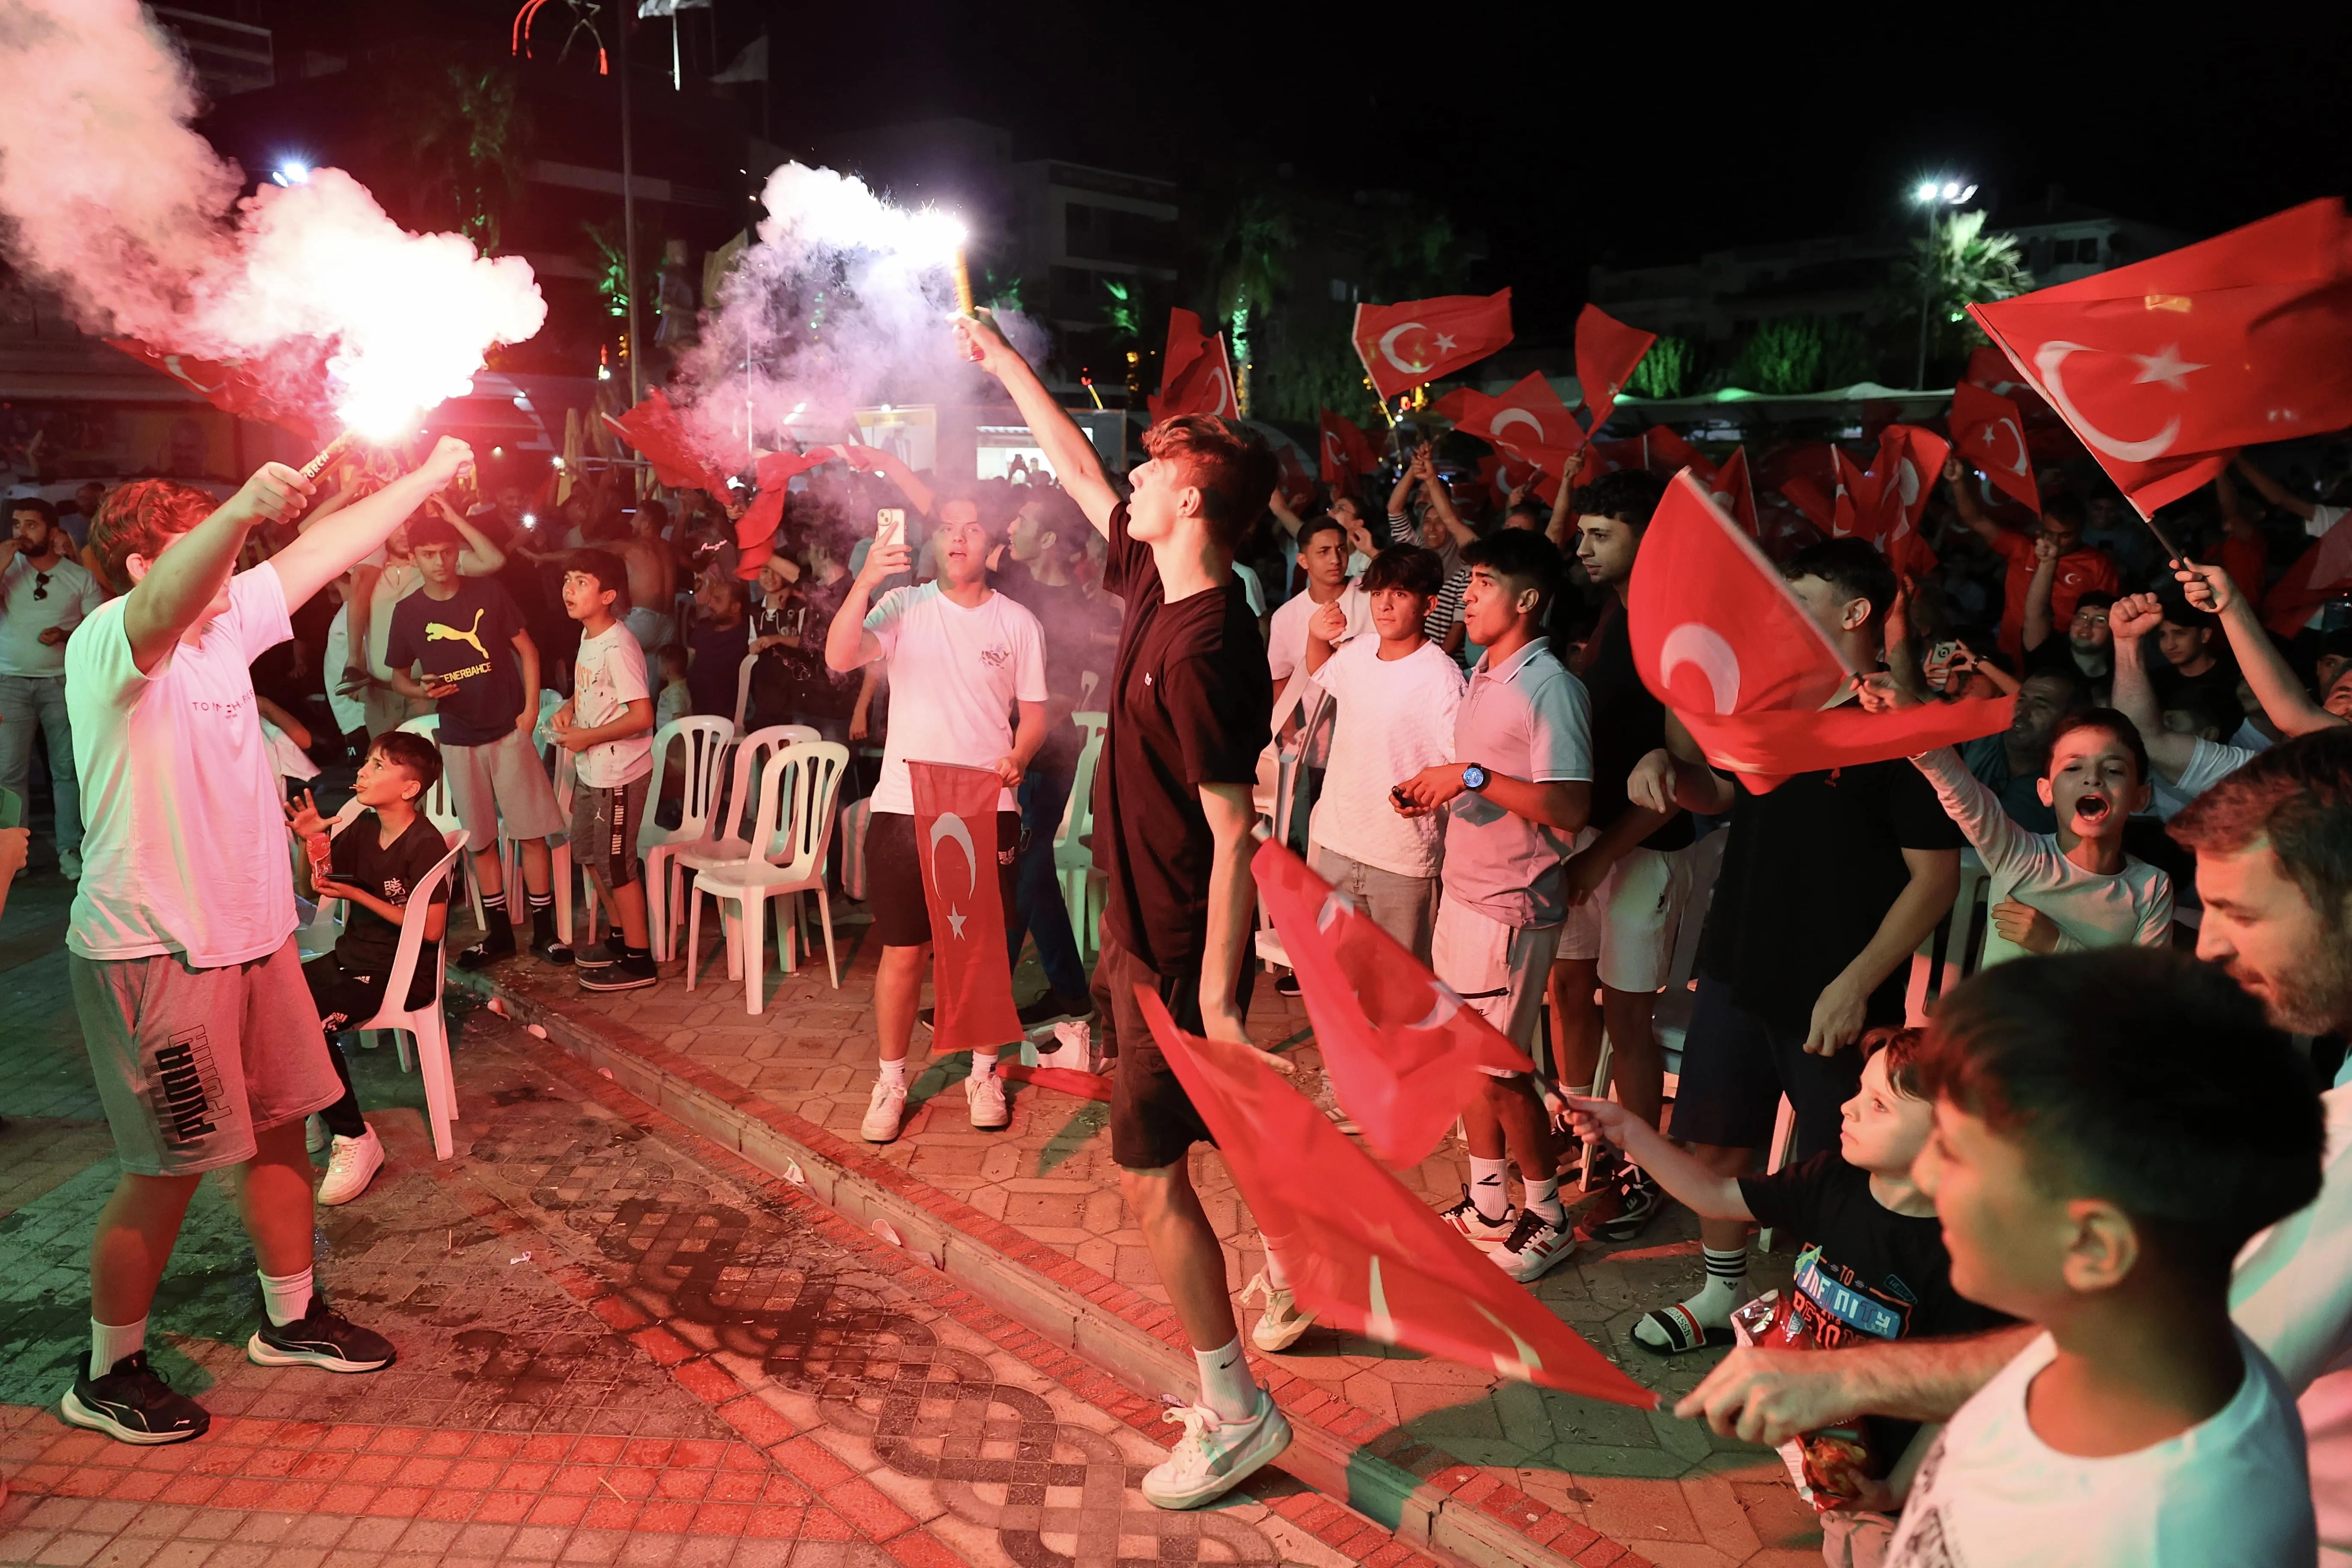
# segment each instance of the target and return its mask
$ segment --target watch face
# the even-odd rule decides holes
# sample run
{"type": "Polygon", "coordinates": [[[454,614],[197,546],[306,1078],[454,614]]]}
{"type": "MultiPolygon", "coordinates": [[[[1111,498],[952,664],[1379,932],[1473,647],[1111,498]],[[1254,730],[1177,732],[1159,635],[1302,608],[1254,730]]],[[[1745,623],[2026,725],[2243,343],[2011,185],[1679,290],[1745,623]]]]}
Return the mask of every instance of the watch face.
{"type": "Polygon", "coordinates": [[[1465,767],[1463,780],[1465,788],[1475,791],[1482,789],[1487,781],[1486,772],[1482,767],[1473,764],[1465,767]]]}

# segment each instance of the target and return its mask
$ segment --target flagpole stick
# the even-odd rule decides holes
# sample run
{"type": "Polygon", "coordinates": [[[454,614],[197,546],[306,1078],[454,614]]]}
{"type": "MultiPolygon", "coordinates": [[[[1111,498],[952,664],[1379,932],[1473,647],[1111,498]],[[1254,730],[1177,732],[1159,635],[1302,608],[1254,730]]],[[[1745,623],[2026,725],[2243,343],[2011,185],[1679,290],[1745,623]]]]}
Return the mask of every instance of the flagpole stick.
{"type": "MultiPolygon", "coordinates": [[[[2187,564],[2189,558],[2155,521],[2151,513],[2140,512],[2144,523],[2164,549],[2168,564],[2177,563],[2187,564]]],[[[2134,509],[2137,513],[2139,510],[2135,503],[2134,509]]]]}

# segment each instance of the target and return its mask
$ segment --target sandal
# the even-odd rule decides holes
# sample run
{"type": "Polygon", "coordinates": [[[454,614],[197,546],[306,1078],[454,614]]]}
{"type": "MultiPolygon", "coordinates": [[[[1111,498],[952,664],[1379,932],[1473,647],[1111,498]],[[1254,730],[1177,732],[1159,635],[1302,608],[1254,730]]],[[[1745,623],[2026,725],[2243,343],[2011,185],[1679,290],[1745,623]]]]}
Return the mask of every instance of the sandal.
{"type": "Polygon", "coordinates": [[[1729,1327],[1704,1327],[1685,1306],[1679,1304],[1646,1312],[1637,1324],[1633,1337],[1635,1343],[1652,1354],[1674,1356],[1709,1347],[1729,1345],[1736,1342],[1729,1327]],[[1638,1331],[1642,1324],[1654,1325],[1667,1342],[1663,1345],[1651,1342],[1638,1331]]]}

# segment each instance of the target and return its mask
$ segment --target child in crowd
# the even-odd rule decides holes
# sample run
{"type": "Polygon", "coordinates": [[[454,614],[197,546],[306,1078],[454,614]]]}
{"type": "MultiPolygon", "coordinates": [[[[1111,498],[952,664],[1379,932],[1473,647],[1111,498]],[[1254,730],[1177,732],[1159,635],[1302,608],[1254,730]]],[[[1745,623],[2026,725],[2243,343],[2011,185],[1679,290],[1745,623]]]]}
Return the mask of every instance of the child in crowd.
{"type": "MultiPolygon", "coordinates": [[[[2050,953],[2129,943],[2158,947],[2169,942],[2173,906],[2172,882],[2164,871],[2125,853],[2126,819],[2147,807],[2151,797],[2148,752],[2137,725],[2115,709],[2093,708],[2059,721],[2037,792],[2056,818],[2055,832],[2031,833],[2009,816],[1997,795],[1971,774],[1954,748],[1943,747],[1911,759],[1978,852],[1990,874],[1990,926],[1981,963],[1987,967],[2030,953],[2050,953]]],[[[1865,704],[1875,710],[1901,704],[1892,682],[1882,678],[1864,686],[1865,704]]]]}
{"type": "Polygon", "coordinates": [[[689,662],[688,651],[682,645],[673,642],[661,647],[658,656],[663,682],[656,705],[655,724],[656,731],[674,721],[689,715],[692,710],[692,698],[688,683],[689,662]]]}
{"type": "Polygon", "coordinates": [[[617,953],[605,942],[593,945],[573,958],[583,990],[618,991],[651,985],[658,979],[651,951],[637,843],[652,766],[653,705],[643,649],[615,612],[625,610],[626,570],[611,552],[590,548],[572,554],[561,589],[566,612],[582,628],[574,666],[574,696],[551,719],[557,743],[577,756],[571,835],[572,855],[590,878],[622,940],[617,953]]]}
{"type": "MultiPolygon", "coordinates": [[[[1612,1101],[1576,1097],[1568,1101],[1579,1134],[1604,1139],[1703,1217],[1757,1223],[1790,1231],[1798,1240],[1792,1309],[1822,1350],[1874,1340],[1977,1331],[2005,1320],[1955,1294],[1933,1205],[1912,1182],[1910,1169],[1932,1131],[1934,1109],[1919,1077],[1923,1038],[1917,1030],[1881,1028],[1865,1035],[1860,1089],[1843,1107],[1838,1147],[1769,1175],[1718,1175],[1658,1132],[1647,1120],[1612,1101]]],[[[1867,1454],[1855,1508],[1831,1510],[1823,1530],[1834,1544],[1857,1535],[1885,1540],[1911,1468],[1903,1462],[1918,1429],[1914,1424],[1866,1416],[1862,1423],[1867,1454]]],[[[1727,1332],[1686,1322],[1679,1338],[1728,1340],[1727,1332]]]]}
{"type": "MultiPolygon", "coordinates": [[[[334,1206],[359,1197],[385,1162],[379,1137],[362,1118],[345,1056],[334,1037],[373,1016],[383,1005],[409,898],[446,852],[446,844],[418,806],[442,775],[438,750],[422,735],[394,730],[374,740],[358,773],[355,799],[369,809],[333,837],[324,879],[306,857],[299,877],[314,900],[347,900],[349,914],[334,950],[301,965],[343,1093],[341,1100],[319,1113],[331,1140],[329,1168],[318,1192],[319,1202],[334,1206]]],[[[449,889],[446,877],[435,889],[407,1003],[413,1006],[429,1004],[434,993],[449,889]]],[[[327,834],[329,827],[308,791],[288,810],[293,834],[306,841],[327,834]]]]}
{"type": "Polygon", "coordinates": [[[1915,1171],[1940,1221],[1957,1292],[2044,1330],[1957,1412],[1920,1464],[1886,1562],[1895,1568],[2003,1563],[2122,1565],[2311,1564],[2317,1554],[2302,1427],[2275,1368],[2228,1316],[2231,1263],[2249,1237],[2307,1204],[2320,1189],[2324,1121],[2306,1062],[2229,975],[2166,951],[2114,949],[1989,969],[1942,999],[1922,1065],[1936,1124],[1915,1171]]]}

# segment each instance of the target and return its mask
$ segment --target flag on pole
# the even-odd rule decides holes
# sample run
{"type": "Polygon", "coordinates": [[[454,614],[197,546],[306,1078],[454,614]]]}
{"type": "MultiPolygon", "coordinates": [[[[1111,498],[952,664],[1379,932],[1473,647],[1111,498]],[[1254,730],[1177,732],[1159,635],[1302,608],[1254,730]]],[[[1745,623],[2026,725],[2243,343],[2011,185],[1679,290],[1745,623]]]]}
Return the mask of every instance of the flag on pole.
{"type": "Polygon", "coordinates": [[[1160,1049],[1214,1138],[1267,1243],[1282,1258],[1297,1300],[1328,1321],[1381,1343],[1399,1345],[1544,1386],[1642,1408],[1654,1408],[1659,1399],[1623,1373],[1349,1140],[1246,1045],[1204,1039],[1181,1031],[1154,991],[1138,985],[1136,998],[1160,1049]]]}
{"type": "MultiPolygon", "coordinates": [[[[773,552],[773,543],[782,520],[790,479],[836,458],[841,455],[832,447],[818,446],[800,453],[772,452],[762,455],[755,467],[756,491],[753,500],[733,524],[740,555],[735,574],[743,581],[756,579],[773,552]]],[[[728,496],[722,492],[716,498],[724,502],[728,496]]]]}
{"type": "Polygon", "coordinates": [[[2041,503],[2021,411],[2014,400],[1964,379],[1955,386],[1949,426],[1953,450],[1983,472],[1995,487],[2040,516],[2041,503]]]}
{"type": "Polygon", "coordinates": [[[1743,446],[1735,449],[1717,469],[1708,484],[1711,498],[1718,507],[1737,521],[1751,539],[1759,537],[1759,526],[1755,500],[1743,446]]]}
{"type": "Polygon", "coordinates": [[[730,497],[726,476],[694,447],[678,414],[660,389],[649,391],[643,401],[622,416],[603,415],[604,425],[648,460],[657,481],[671,488],[700,489],[723,503],[730,497]]]}
{"type": "Polygon", "coordinates": [[[998,800],[1004,783],[995,770],[913,760],[908,761],[918,850],[932,931],[935,1007],[932,1050],[936,1055],[973,1048],[992,1050],[1024,1038],[1012,992],[1005,921],[998,883],[999,858],[1018,847],[997,844],[998,800]]]}
{"type": "Polygon", "coordinates": [[[1328,409],[1318,410],[1319,439],[1319,478],[1327,484],[1345,488],[1357,477],[1374,472],[1378,466],[1378,452],[1370,441],[1353,422],[1328,409]]]}
{"type": "Polygon", "coordinates": [[[1555,476],[1561,471],[1566,457],[1585,444],[1585,432],[1540,372],[1530,374],[1498,397],[1470,387],[1456,388],[1431,405],[1459,430],[1485,441],[1509,457],[1555,476]]]}
{"type": "Polygon", "coordinates": [[[1350,337],[1378,394],[1391,398],[1490,355],[1512,341],[1508,288],[1490,296],[1445,296],[1386,305],[1358,304],[1350,337]]]}
{"type": "Polygon", "coordinates": [[[1202,331],[1202,320],[1196,312],[1181,308],[1171,310],[1168,341],[1163,356],[1160,395],[1146,399],[1152,421],[1187,414],[1238,418],[1233,374],[1223,334],[1209,337],[1202,331]]]}
{"type": "Polygon", "coordinates": [[[1655,335],[1622,323],[1589,303],[1580,313],[1575,327],[1575,357],[1583,402],[1591,416],[1591,432],[1597,432],[1608,419],[1625,382],[1656,340],[1655,335]]]}

